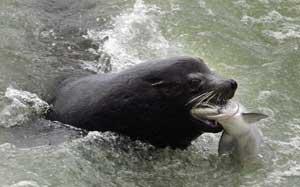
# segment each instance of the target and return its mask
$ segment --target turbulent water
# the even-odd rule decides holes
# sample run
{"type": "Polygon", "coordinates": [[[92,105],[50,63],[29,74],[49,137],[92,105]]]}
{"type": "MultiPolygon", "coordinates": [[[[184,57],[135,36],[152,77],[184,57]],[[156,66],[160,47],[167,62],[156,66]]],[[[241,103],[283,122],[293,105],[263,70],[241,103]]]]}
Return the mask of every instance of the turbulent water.
{"type": "Polygon", "coordinates": [[[0,0],[0,154],[0,186],[24,187],[51,186],[214,186],[300,186],[300,72],[300,0],[293,0],[166,0],[0,0]],[[170,56],[183,55],[198,56],[204,59],[210,67],[225,77],[233,78],[239,82],[239,88],[235,98],[250,110],[266,113],[271,117],[257,124],[264,133],[264,146],[258,162],[242,165],[227,157],[218,157],[217,150],[219,135],[209,134],[200,137],[186,150],[156,149],[140,142],[134,142],[111,133],[85,132],[57,122],[47,121],[43,117],[49,106],[46,102],[51,96],[52,88],[61,76],[76,72],[87,72],[101,73],[111,71],[119,71],[145,60],[170,56]]]}

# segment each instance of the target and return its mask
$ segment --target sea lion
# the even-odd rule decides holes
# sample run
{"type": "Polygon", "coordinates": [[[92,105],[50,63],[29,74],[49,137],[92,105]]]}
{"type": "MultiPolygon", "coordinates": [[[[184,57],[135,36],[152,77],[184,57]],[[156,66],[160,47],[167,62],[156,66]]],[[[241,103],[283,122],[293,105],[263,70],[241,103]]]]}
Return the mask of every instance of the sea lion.
{"type": "Polygon", "coordinates": [[[190,114],[190,110],[196,105],[200,103],[210,103],[216,105],[225,105],[229,99],[233,97],[237,87],[236,81],[229,79],[223,79],[209,69],[207,65],[199,58],[185,57],[172,57],[174,58],[161,59],[149,61],[137,65],[119,73],[110,73],[98,75],[91,75],[78,78],[71,78],[62,82],[58,87],[52,103],[52,108],[47,117],[48,119],[58,121],[91,131],[110,131],[129,136],[135,140],[137,139],[151,144],[157,147],[185,148],[190,145],[192,141],[204,132],[209,132],[216,133],[222,131],[223,127],[214,120],[200,119],[195,118],[190,114]]]}

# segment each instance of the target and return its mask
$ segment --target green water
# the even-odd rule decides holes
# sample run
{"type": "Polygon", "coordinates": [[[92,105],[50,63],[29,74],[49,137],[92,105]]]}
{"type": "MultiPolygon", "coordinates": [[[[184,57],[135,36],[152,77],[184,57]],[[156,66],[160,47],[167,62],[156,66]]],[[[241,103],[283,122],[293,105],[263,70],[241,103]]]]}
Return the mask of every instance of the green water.
{"type": "Polygon", "coordinates": [[[165,186],[300,186],[300,84],[300,0],[294,0],[184,0],[170,0],[166,1],[152,0],[111,0],[0,0],[0,126],[0,186],[165,186]],[[82,132],[42,118],[44,105],[37,97],[47,99],[51,94],[48,89],[55,81],[57,76],[76,71],[98,71],[97,66],[105,61],[103,55],[109,57],[113,71],[119,71],[147,59],[178,55],[200,56],[214,70],[225,77],[234,78],[240,84],[235,98],[250,110],[263,112],[269,115],[268,119],[258,124],[264,135],[264,144],[259,162],[241,165],[227,157],[220,157],[216,154],[219,135],[207,134],[198,138],[188,150],[157,150],[150,146],[108,133],[91,132],[86,136],[82,132]],[[103,40],[107,35],[109,40],[103,40]]]}

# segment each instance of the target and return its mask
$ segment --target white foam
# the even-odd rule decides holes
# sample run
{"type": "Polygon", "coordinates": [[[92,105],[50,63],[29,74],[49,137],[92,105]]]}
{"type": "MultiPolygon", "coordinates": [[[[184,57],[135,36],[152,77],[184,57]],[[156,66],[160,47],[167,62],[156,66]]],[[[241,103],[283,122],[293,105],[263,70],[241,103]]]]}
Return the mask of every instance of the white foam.
{"type": "Polygon", "coordinates": [[[84,139],[88,141],[90,141],[96,139],[114,140],[118,139],[117,138],[117,135],[114,134],[110,132],[103,132],[95,131],[91,131],[87,133],[89,134],[81,139],[84,139]]]}
{"type": "Polygon", "coordinates": [[[244,9],[248,9],[250,7],[246,0],[238,0],[233,2],[234,4],[235,5],[239,7],[244,9]]]}
{"type": "Polygon", "coordinates": [[[287,170],[282,172],[282,176],[290,177],[291,176],[295,176],[300,177],[300,165],[299,165],[296,163],[294,163],[294,166],[293,166],[287,170]]]}
{"type": "Polygon", "coordinates": [[[297,24],[292,23],[295,21],[294,18],[289,17],[281,15],[278,11],[273,10],[266,15],[256,18],[246,15],[244,15],[240,20],[246,24],[255,24],[274,25],[275,23],[276,27],[273,29],[267,29],[262,31],[262,33],[266,36],[274,38],[278,40],[282,40],[300,38],[300,26],[297,24]]]}
{"type": "Polygon", "coordinates": [[[81,60],[80,62],[82,63],[80,65],[82,69],[87,70],[88,70],[95,73],[99,73],[97,66],[98,64],[94,61],[85,61],[81,60]]]}
{"type": "Polygon", "coordinates": [[[118,71],[147,59],[151,59],[163,56],[167,56],[172,54],[176,54],[176,48],[172,47],[171,45],[163,35],[159,26],[159,15],[165,14],[155,5],[147,5],[141,0],[137,0],[131,10],[126,10],[125,12],[114,18],[112,24],[113,28],[108,30],[101,31],[89,30],[87,36],[92,39],[101,42],[104,38],[108,36],[108,40],[105,41],[101,49],[111,56],[112,67],[113,71],[118,71]]]}
{"type": "Polygon", "coordinates": [[[25,91],[15,89],[9,86],[6,90],[4,97],[7,100],[7,104],[1,109],[0,110],[0,126],[5,127],[9,127],[22,124],[23,123],[29,120],[30,120],[33,115],[42,115],[46,113],[49,108],[49,106],[46,102],[39,98],[36,94],[25,91]]]}
{"type": "Polygon", "coordinates": [[[241,19],[241,21],[247,24],[264,24],[277,23],[289,21],[293,21],[293,19],[289,17],[283,16],[278,12],[274,10],[270,12],[269,11],[267,15],[262,16],[258,18],[250,17],[252,16],[244,15],[241,19]]]}
{"type": "Polygon", "coordinates": [[[40,187],[40,186],[37,182],[29,180],[23,180],[25,181],[20,181],[12,185],[9,186],[11,187],[40,187]]]}
{"type": "Polygon", "coordinates": [[[2,143],[4,144],[0,144],[0,151],[3,152],[7,152],[7,150],[12,150],[16,148],[15,145],[14,145],[10,143],[2,143]]]}
{"type": "Polygon", "coordinates": [[[272,37],[278,40],[293,39],[300,38],[300,30],[298,31],[292,30],[294,29],[287,28],[283,28],[283,31],[277,31],[265,30],[264,33],[265,34],[270,37],[272,37]]]}
{"type": "Polygon", "coordinates": [[[203,0],[199,0],[198,3],[200,7],[201,8],[208,14],[206,15],[215,16],[215,13],[211,10],[213,9],[208,8],[208,7],[205,1],[203,0]]]}

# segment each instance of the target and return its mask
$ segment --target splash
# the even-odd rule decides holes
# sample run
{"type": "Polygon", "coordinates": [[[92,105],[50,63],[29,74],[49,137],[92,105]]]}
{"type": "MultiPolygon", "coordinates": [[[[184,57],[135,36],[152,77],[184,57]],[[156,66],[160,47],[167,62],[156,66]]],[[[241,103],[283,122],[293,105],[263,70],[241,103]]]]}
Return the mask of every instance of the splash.
{"type": "Polygon", "coordinates": [[[45,114],[49,108],[49,104],[42,100],[35,94],[25,91],[15,89],[12,87],[8,87],[5,92],[4,99],[7,103],[1,110],[0,108],[0,126],[5,127],[10,127],[22,124],[31,120],[33,116],[37,116],[45,114]]]}
{"type": "Polygon", "coordinates": [[[147,59],[151,59],[174,54],[176,50],[163,35],[159,26],[159,16],[165,14],[156,5],[147,5],[141,0],[137,0],[134,5],[132,10],[126,11],[113,19],[112,25],[112,29],[102,31],[90,30],[89,29],[87,37],[88,37],[101,43],[104,38],[108,38],[103,44],[102,48],[98,50],[103,50],[111,56],[112,67],[113,71],[118,71],[147,59]]]}

